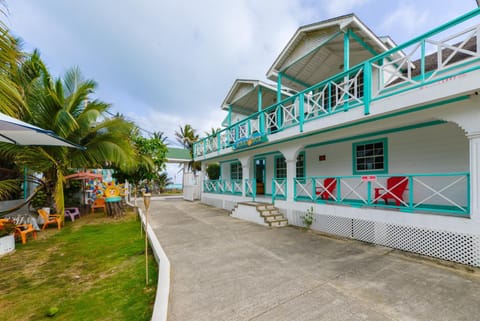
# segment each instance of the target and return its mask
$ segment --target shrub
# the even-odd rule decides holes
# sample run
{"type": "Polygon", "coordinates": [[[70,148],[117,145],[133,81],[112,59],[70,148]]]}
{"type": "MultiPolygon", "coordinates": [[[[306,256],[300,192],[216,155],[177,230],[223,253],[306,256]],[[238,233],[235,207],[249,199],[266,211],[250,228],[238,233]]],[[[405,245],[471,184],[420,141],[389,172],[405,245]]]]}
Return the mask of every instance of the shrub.
{"type": "Polygon", "coordinates": [[[315,220],[315,215],[313,211],[313,206],[307,210],[307,211],[305,215],[301,216],[303,223],[307,229],[309,229],[315,220]]]}

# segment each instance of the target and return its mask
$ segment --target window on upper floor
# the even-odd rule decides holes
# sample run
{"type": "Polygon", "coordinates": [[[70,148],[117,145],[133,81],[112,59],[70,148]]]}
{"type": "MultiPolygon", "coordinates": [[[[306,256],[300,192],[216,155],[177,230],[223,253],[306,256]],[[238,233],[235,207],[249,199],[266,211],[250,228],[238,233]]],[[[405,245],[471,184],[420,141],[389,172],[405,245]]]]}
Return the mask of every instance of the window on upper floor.
{"type": "Polygon", "coordinates": [[[353,145],[353,174],[379,174],[388,172],[388,167],[387,138],[355,143],[353,145]]]}

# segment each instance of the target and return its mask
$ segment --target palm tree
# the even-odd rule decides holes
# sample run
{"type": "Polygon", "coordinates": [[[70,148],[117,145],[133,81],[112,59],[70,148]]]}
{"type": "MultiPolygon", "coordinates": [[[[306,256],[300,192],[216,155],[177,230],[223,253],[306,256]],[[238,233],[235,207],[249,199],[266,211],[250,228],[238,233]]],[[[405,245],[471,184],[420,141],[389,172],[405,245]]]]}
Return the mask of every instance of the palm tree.
{"type": "Polygon", "coordinates": [[[164,172],[159,175],[157,180],[156,180],[160,190],[160,193],[162,193],[166,186],[173,184],[173,182],[166,172],[164,172]]]}
{"type": "Polygon", "coordinates": [[[85,146],[86,150],[57,147],[24,146],[20,149],[16,145],[1,146],[0,155],[14,156],[16,164],[22,164],[35,171],[44,173],[46,180],[54,190],[54,199],[58,211],[63,214],[64,208],[64,200],[63,191],[64,177],[69,168],[91,168],[115,165],[121,168],[128,168],[133,166],[136,153],[130,138],[133,124],[120,117],[107,117],[107,112],[110,106],[98,100],[89,100],[89,95],[95,91],[96,83],[91,80],[84,80],[78,68],[69,69],[63,78],[52,81],[50,76],[42,64],[38,64],[37,76],[28,83],[28,93],[24,96],[31,115],[28,119],[24,119],[33,124],[43,128],[52,130],[62,137],[80,145],[85,146]]]}
{"type": "MultiPolygon", "coordinates": [[[[16,117],[24,111],[25,111],[24,101],[23,101],[17,86],[10,76],[11,74],[11,70],[15,68],[20,62],[23,56],[23,55],[19,49],[19,40],[14,38],[9,32],[8,29],[2,21],[0,21],[0,103],[0,112],[16,117]]],[[[2,10],[3,5],[3,1],[0,1],[0,15],[4,15],[4,10],[2,10]]]]}
{"type": "Polygon", "coordinates": [[[192,169],[194,173],[201,168],[200,163],[193,160],[193,147],[194,143],[198,140],[199,136],[196,132],[196,130],[192,128],[189,124],[183,126],[179,126],[179,131],[175,131],[175,136],[177,140],[182,146],[190,151],[191,160],[188,164],[188,169],[192,169]]]}
{"type": "Polygon", "coordinates": [[[155,139],[159,140],[162,143],[166,145],[168,145],[167,138],[168,140],[168,138],[163,131],[159,131],[157,132],[153,132],[152,138],[155,139]]]}
{"type": "Polygon", "coordinates": [[[214,128],[212,127],[210,131],[211,132],[204,132],[206,136],[216,136],[221,130],[221,128],[214,128]]]}
{"type": "Polygon", "coordinates": [[[191,125],[187,124],[183,126],[185,127],[179,126],[179,131],[175,131],[175,135],[177,140],[184,148],[188,149],[192,149],[193,147],[193,143],[198,140],[199,136],[200,135],[196,134],[196,130],[191,127],[191,125]]]}

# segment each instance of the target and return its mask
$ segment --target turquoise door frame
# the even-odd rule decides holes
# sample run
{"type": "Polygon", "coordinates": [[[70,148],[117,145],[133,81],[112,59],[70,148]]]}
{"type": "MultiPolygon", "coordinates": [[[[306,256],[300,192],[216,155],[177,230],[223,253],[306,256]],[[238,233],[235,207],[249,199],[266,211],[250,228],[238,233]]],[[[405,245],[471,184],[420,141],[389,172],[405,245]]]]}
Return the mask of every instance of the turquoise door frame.
{"type": "Polygon", "coordinates": [[[266,166],[267,162],[265,157],[257,157],[259,158],[254,158],[253,161],[254,173],[255,183],[258,182],[257,171],[257,166],[259,166],[263,164],[263,170],[262,174],[261,181],[263,184],[263,192],[259,193],[259,189],[257,187],[257,195],[259,194],[264,195],[266,190],[266,166]]]}

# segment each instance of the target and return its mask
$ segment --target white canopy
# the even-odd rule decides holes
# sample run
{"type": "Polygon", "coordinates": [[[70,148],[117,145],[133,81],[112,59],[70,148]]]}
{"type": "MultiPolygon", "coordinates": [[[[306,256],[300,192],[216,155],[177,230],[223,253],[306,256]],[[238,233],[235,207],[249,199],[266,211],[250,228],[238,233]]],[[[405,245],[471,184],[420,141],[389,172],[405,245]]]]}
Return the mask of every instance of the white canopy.
{"type": "Polygon", "coordinates": [[[78,148],[85,148],[70,142],[58,136],[52,131],[43,129],[4,114],[0,112],[0,142],[5,142],[20,145],[39,145],[62,146],[78,148]]]}

